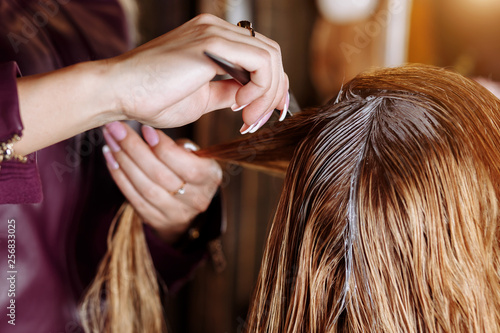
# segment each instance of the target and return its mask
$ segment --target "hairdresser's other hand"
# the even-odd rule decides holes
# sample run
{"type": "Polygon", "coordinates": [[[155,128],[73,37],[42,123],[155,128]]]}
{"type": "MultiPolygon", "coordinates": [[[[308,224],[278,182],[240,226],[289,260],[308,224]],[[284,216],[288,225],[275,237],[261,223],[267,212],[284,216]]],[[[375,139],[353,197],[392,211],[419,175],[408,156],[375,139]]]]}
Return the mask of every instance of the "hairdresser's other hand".
{"type": "Polygon", "coordinates": [[[108,146],[103,149],[111,175],[122,192],[148,225],[154,228],[165,241],[173,243],[187,230],[192,220],[200,213],[207,209],[221,181],[222,172],[218,164],[213,159],[201,158],[191,152],[197,149],[195,145],[187,141],[176,143],[161,131],[152,128],[148,126],[143,126],[142,131],[147,143],[142,140],[138,134],[125,123],[113,122],[103,129],[108,146]],[[176,193],[181,186],[186,191],[182,194],[176,193]]]}
{"type": "Polygon", "coordinates": [[[288,79],[283,70],[280,48],[277,43],[258,33],[252,38],[248,29],[242,28],[211,15],[202,14],[176,29],[123,55],[109,60],[109,83],[112,87],[118,103],[117,108],[121,110],[126,118],[135,120],[160,128],[177,127],[194,121],[207,112],[231,106],[236,109],[246,105],[243,112],[244,124],[252,125],[262,116],[267,116],[276,108],[281,110],[285,107],[288,88],[288,79]],[[243,67],[251,73],[251,81],[243,87],[233,80],[211,82],[215,75],[225,73],[204,55],[205,50],[243,67]]]}

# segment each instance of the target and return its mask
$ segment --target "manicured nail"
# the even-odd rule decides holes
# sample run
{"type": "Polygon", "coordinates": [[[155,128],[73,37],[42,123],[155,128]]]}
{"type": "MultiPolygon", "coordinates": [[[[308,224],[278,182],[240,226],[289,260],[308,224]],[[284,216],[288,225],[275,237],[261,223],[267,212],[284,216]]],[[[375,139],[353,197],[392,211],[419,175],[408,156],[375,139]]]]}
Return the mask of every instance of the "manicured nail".
{"type": "Polygon", "coordinates": [[[241,135],[242,134],[245,134],[249,132],[249,131],[253,125],[250,126],[245,123],[244,123],[240,130],[241,135]]]}
{"type": "Polygon", "coordinates": [[[239,106],[236,103],[232,105],[231,108],[234,112],[240,111],[249,105],[250,104],[246,104],[242,106],[237,107],[239,106]]]}
{"type": "Polygon", "coordinates": [[[263,118],[259,121],[258,121],[257,125],[250,130],[250,133],[254,133],[260,128],[268,121],[271,116],[273,112],[268,112],[270,113],[265,114],[263,118]]]}
{"type": "Polygon", "coordinates": [[[159,136],[156,130],[150,126],[146,125],[143,125],[142,127],[142,131],[144,138],[148,144],[152,147],[156,146],[159,142],[159,136]]]}
{"type": "Polygon", "coordinates": [[[250,125],[244,124],[240,130],[241,135],[242,134],[253,133],[259,129],[262,125],[266,123],[269,118],[271,117],[272,113],[273,112],[269,112],[268,114],[261,115],[261,116],[254,124],[250,125]]]}
{"type": "Polygon", "coordinates": [[[289,92],[288,92],[284,107],[280,114],[280,116],[279,121],[283,121],[285,118],[288,112],[288,109],[290,101],[290,96],[289,92]]]}
{"type": "Polygon", "coordinates": [[[127,130],[126,129],[122,123],[118,121],[114,121],[114,122],[107,124],[106,127],[111,134],[117,141],[121,141],[125,138],[127,134],[127,130]]]}
{"type": "Polygon", "coordinates": [[[109,146],[113,152],[117,152],[121,150],[120,146],[118,144],[113,138],[112,136],[106,128],[103,128],[103,134],[106,142],[109,146]]]}
{"type": "Polygon", "coordinates": [[[191,142],[185,142],[183,145],[184,149],[186,149],[192,151],[198,151],[199,149],[199,147],[195,144],[191,142]]]}
{"type": "Polygon", "coordinates": [[[104,145],[102,149],[103,153],[109,167],[113,170],[115,170],[119,168],[119,166],[117,162],[111,152],[109,147],[106,145],[104,145]]]}

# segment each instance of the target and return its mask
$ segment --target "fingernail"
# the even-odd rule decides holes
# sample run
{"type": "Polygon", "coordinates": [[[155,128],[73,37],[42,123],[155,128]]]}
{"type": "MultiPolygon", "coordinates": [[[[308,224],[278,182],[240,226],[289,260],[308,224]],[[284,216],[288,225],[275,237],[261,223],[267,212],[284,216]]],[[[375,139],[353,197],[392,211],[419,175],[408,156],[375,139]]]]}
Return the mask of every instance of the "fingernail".
{"type": "Polygon", "coordinates": [[[242,134],[245,134],[249,132],[249,129],[250,131],[253,125],[250,126],[244,123],[240,130],[241,135],[242,134]]]}
{"type": "Polygon", "coordinates": [[[273,112],[269,112],[259,121],[258,121],[257,125],[250,130],[250,133],[254,133],[260,128],[268,121],[271,116],[273,112]]]}
{"type": "Polygon", "coordinates": [[[247,134],[249,129],[250,129],[251,126],[246,125],[248,124],[243,124],[243,126],[241,126],[240,131],[241,134],[247,134]]]}
{"type": "Polygon", "coordinates": [[[234,112],[240,111],[249,105],[249,103],[239,107],[238,106],[236,103],[232,105],[231,108],[234,112]]]}
{"type": "Polygon", "coordinates": [[[152,147],[156,146],[159,142],[159,138],[158,134],[156,130],[150,126],[146,125],[143,125],[142,127],[142,131],[144,138],[148,144],[152,147]]]}
{"type": "Polygon", "coordinates": [[[289,92],[288,92],[284,107],[282,111],[281,112],[280,116],[279,121],[283,121],[285,119],[287,112],[288,114],[288,109],[290,101],[290,96],[289,92]]]}
{"type": "Polygon", "coordinates": [[[126,129],[122,123],[118,121],[114,121],[114,122],[107,124],[106,127],[111,134],[117,141],[121,141],[122,140],[126,137],[127,133],[126,129]]]}
{"type": "Polygon", "coordinates": [[[261,116],[255,123],[249,126],[246,124],[244,124],[240,130],[241,135],[242,134],[253,133],[256,131],[271,117],[272,113],[273,112],[269,112],[269,113],[262,115],[261,116]]]}
{"type": "Polygon", "coordinates": [[[111,152],[109,147],[106,145],[104,145],[102,149],[105,158],[107,162],[107,163],[112,170],[115,170],[119,168],[119,166],[117,162],[111,152]]]}
{"type": "Polygon", "coordinates": [[[113,152],[117,152],[121,150],[120,146],[117,143],[110,134],[108,130],[105,128],[103,128],[103,134],[106,142],[109,146],[113,152]]]}
{"type": "Polygon", "coordinates": [[[198,151],[199,149],[199,147],[193,143],[191,142],[185,142],[183,145],[184,149],[186,149],[192,151],[198,151]]]}

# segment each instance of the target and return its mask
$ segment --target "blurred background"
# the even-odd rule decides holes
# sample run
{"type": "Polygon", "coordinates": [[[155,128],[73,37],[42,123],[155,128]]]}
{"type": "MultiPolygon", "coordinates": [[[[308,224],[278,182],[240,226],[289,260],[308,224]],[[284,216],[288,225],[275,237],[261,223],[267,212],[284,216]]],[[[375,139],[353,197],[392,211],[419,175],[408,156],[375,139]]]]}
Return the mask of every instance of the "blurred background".
{"type": "MultiPolygon", "coordinates": [[[[452,68],[464,75],[475,78],[480,77],[494,81],[500,80],[500,63],[497,59],[500,49],[500,1],[496,0],[248,0],[142,0],[139,4],[140,9],[139,26],[141,43],[163,34],[202,12],[211,13],[234,23],[243,20],[252,21],[255,30],[277,41],[281,46],[285,70],[289,76],[291,89],[301,107],[314,107],[337,95],[342,84],[360,72],[374,67],[393,66],[416,62],[452,68]]],[[[215,333],[240,332],[244,329],[246,314],[259,269],[267,232],[282,185],[282,179],[236,167],[224,166],[224,179],[221,187],[226,225],[226,229],[221,241],[227,264],[224,270],[218,273],[209,260],[201,266],[191,280],[168,299],[168,313],[171,332],[215,333]]],[[[207,115],[193,125],[177,130],[179,135],[192,137],[202,146],[227,141],[238,136],[242,121],[239,114],[226,110],[207,115]]]]}

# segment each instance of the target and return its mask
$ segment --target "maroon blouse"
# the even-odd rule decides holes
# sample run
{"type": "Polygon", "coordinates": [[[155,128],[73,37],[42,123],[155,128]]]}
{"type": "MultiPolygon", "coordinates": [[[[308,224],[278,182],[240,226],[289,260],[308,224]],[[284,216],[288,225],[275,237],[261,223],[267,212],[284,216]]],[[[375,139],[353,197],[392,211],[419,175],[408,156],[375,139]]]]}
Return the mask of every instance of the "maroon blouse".
{"type": "MultiPolygon", "coordinates": [[[[124,199],[108,173],[101,151],[104,142],[101,130],[97,128],[29,155],[29,163],[3,162],[0,171],[0,332],[80,332],[77,305],[84,289],[94,276],[96,267],[106,248],[105,240],[111,220],[124,199]]],[[[17,98],[16,75],[30,75],[50,71],[79,62],[111,57],[124,52],[129,48],[124,16],[116,0],[0,0],[0,141],[4,141],[22,129],[17,98]]],[[[186,254],[164,244],[146,227],[146,234],[156,267],[170,287],[189,275],[195,265],[205,254],[204,247],[199,247],[186,254]]]]}

